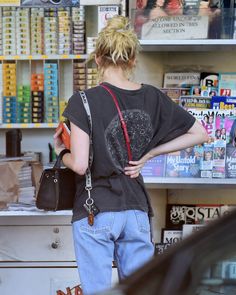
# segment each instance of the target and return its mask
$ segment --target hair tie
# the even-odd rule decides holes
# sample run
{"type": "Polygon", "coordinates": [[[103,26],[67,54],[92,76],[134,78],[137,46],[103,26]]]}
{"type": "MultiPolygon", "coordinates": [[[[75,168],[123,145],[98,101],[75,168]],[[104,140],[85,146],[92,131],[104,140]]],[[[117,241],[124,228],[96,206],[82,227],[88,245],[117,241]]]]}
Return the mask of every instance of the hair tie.
{"type": "Polygon", "coordinates": [[[117,29],[116,32],[125,32],[125,29],[117,29]]]}

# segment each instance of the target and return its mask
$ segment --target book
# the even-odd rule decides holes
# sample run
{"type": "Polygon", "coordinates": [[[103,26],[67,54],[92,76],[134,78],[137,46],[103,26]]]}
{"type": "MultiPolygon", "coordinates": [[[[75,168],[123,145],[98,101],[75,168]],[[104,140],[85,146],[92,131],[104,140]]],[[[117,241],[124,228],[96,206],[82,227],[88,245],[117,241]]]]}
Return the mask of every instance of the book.
{"type": "Polygon", "coordinates": [[[60,122],[57,128],[56,129],[57,132],[60,128],[62,129],[61,138],[61,139],[63,143],[67,149],[70,149],[70,130],[65,122],[60,122]]]}
{"type": "Polygon", "coordinates": [[[215,178],[225,178],[225,167],[226,149],[226,142],[223,140],[216,140],[214,143],[213,152],[213,156],[212,173],[212,177],[215,178]]]}

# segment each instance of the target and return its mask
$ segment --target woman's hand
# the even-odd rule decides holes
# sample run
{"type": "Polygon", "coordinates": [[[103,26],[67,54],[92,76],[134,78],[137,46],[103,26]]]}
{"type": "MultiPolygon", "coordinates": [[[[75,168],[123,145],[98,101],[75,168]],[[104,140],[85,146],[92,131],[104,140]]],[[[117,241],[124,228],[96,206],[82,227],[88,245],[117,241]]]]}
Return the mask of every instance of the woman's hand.
{"type": "Polygon", "coordinates": [[[152,158],[152,157],[149,153],[145,155],[139,160],[137,161],[129,161],[129,164],[130,166],[125,167],[125,175],[131,176],[129,177],[131,178],[135,178],[139,176],[141,170],[147,161],[148,160],[152,158]]]}
{"type": "Polygon", "coordinates": [[[62,129],[63,128],[59,128],[56,132],[53,137],[54,139],[54,147],[56,155],[59,155],[62,150],[66,148],[62,141],[61,137],[62,129]]]}

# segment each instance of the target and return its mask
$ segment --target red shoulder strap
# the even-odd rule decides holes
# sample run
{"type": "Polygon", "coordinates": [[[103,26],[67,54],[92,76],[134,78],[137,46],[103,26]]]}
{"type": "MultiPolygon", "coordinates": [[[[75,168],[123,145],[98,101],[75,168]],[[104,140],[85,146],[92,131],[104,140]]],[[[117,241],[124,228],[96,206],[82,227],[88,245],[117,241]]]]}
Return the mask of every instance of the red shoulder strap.
{"type": "Polygon", "coordinates": [[[109,93],[112,97],[116,107],[119,115],[120,121],[122,127],[125,140],[127,148],[128,158],[130,162],[132,159],[132,155],[130,143],[130,139],[128,134],[127,127],[125,122],[121,111],[116,97],[112,90],[110,88],[103,84],[101,84],[99,85],[105,89],[105,90],[109,92],[109,93]]]}

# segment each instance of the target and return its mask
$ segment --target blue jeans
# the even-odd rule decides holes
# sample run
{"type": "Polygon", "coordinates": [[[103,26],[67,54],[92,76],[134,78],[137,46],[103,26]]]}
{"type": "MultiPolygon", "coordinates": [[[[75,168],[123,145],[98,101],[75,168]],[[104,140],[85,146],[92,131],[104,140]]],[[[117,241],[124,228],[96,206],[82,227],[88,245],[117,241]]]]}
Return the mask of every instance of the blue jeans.
{"type": "Polygon", "coordinates": [[[88,225],[87,217],[73,223],[73,232],[75,251],[79,274],[84,295],[89,295],[109,289],[111,287],[112,267],[112,261],[116,260],[119,278],[123,279],[147,262],[154,255],[154,246],[151,240],[149,219],[147,213],[139,210],[129,210],[118,212],[109,212],[99,213],[95,218],[93,226],[88,225]]]}

